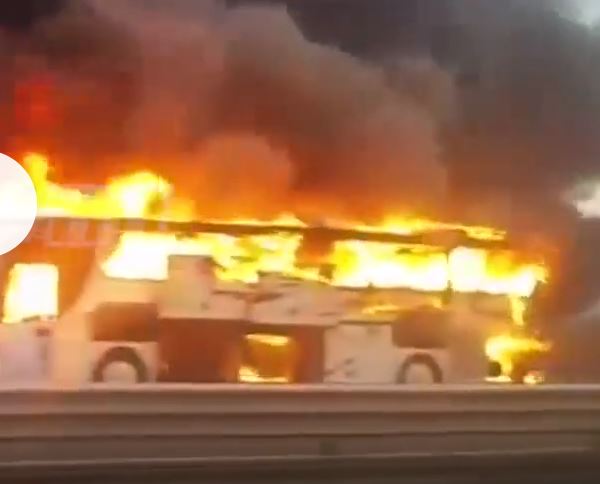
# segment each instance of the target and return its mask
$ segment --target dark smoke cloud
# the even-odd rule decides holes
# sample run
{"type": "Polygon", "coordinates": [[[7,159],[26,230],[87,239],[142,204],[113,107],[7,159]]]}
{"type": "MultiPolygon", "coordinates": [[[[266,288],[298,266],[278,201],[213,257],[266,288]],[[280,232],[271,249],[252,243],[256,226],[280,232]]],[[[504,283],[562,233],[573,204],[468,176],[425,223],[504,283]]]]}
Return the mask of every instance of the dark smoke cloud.
{"type": "Polygon", "coordinates": [[[287,4],[309,37],[315,40],[330,43],[361,57],[381,61],[409,52],[431,54],[438,62],[456,75],[461,113],[449,136],[445,158],[455,190],[470,204],[484,194],[512,199],[516,207],[534,209],[558,202],[559,194],[578,179],[596,172],[600,151],[600,140],[596,134],[600,116],[600,43],[588,28],[568,19],[572,5],[564,1],[555,2],[518,0],[409,0],[401,2],[390,0],[332,0],[325,2],[308,2],[289,0],[287,4]]]}
{"type": "Polygon", "coordinates": [[[469,137],[460,136],[457,149],[450,161],[459,173],[469,178],[468,174],[475,172],[469,181],[470,186],[491,186],[505,191],[518,202],[532,206],[541,205],[535,201],[556,202],[561,193],[579,178],[597,172],[600,146],[595,128],[600,120],[600,62],[600,44],[586,28],[564,19],[551,10],[536,5],[544,2],[516,2],[504,11],[487,3],[493,11],[484,17],[469,9],[464,12],[465,23],[478,47],[475,55],[480,64],[478,81],[464,88],[465,124],[469,137]]]}
{"type": "MultiPolygon", "coordinates": [[[[68,89],[64,133],[71,141],[60,145],[62,170],[104,176],[109,171],[149,165],[178,178],[205,208],[219,198],[225,211],[240,205],[235,194],[253,194],[248,210],[277,210],[302,203],[311,213],[331,213],[340,199],[361,215],[396,206],[429,209],[432,201],[443,200],[446,215],[509,225],[516,229],[553,228],[566,252],[586,261],[590,238],[577,236],[583,230],[562,197],[578,180],[598,175],[600,155],[600,35],[576,21],[571,4],[562,1],[498,0],[329,0],[233,1],[226,2],[96,2],[87,10],[75,1],[76,9],[37,24],[31,42],[58,72],[68,89]],[[249,179],[266,190],[253,192],[249,179]]],[[[590,284],[583,264],[572,264],[572,276],[583,285],[590,284]]],[[[560,273],[568,273],[569,265],[563,262],[560,273]]],[[[572,300],[593,296],[572,294],[572,300]]]]}
{"type": "Polygon", "coordinates": [[[286,4],[309,39],[336,46],[361,58],[387,65],[392,58],[409,54],[429,55],[455,77],[459,112],[445,134],[443,161],[448,171],[450,200],[459,214],[467,217],[475,208],[483,210],[473,215],[512,227],[517,232],[541,230],[549,233],[561,251],[552,285],[545,299],[546,313],[571,312],[597,298],[597,273],[591,265],[600,236],[594,221],[580,221],[572,208],[565,204],[563,194],[580,180],[599,175],[600,169],[600,138],[597,134],[600,123],[600,37],[597,32],[577,22],[578,4],[569,1],[489,0],[372,0],[330,0],[324,3],[287,0],[286,4]]]}
{"type": "Polygon", "coordinates": [[[0,29],[7,29],[11,31],[26,31],[32,27],[39,19],[58,14],[65,6],[64,0],[21,0],[17,2],[0,2],[0,29]]]}
{"type": "Polygon", "coordinates": [[[157,169],[195,196],[201,210],[270,211],[299,210],[314,218],[344,214],[362,218],[374,218],[391,211],[431,212],[443,200],[447,177],[441,161],[440,128],[453,108],[453,83],[450,75],[425,56],[397,59],[388,68],[332,46],[308,41],[284,7],[272,5],[227,5],[221,2],[193,2],[182,0],[166,2],[128,0],[117,2],[75,2],[60,15],[43,20],[35,26],[30,44],[57,76],[63,120],[54,145],[65,178],[83,174],[100,178],[110,172],[141,166],[157,169]],[[245,200],[253,190],[252,204],[245,200]]]}

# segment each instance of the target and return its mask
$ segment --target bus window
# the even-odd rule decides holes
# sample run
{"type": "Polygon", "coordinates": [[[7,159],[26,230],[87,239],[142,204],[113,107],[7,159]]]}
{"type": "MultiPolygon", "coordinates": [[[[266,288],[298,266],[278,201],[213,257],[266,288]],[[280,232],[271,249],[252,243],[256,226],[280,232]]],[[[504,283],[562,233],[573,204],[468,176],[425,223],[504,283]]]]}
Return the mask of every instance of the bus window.
{"type": "Polygon", "coordinates": [[[7,288],[4,299],[3,318],[3,323],[16,323],[38,317],[56,317],[58,313],[58,288],[59,278],[57,266],[50,264],[15,264],[9,272],[7,288]]]}

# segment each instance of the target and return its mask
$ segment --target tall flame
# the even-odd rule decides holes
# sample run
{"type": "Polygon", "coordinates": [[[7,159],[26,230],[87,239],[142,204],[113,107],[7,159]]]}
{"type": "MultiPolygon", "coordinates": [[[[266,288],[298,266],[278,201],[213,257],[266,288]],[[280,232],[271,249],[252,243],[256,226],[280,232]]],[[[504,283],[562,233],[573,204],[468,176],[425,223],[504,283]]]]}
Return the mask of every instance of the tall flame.
{"type": "MultiPolygon", "coordinates": [[[[492,360],[500,364],[502,374],[499,379],[512,380],[516,365],[516,362],[522,358],[531,355],[545,353],[551,349],[550,344],[525,334],[509,333],[489,338],[485,347],[486,355],[492,360]]],[[[540,379],[530,380],[533,383],[539,383],[540,379]]],[[[522,377],[527,378],[527,371],[522,377]]]]}
{"type": "Polygon", "coordinates": [[[49,180],[50,165],[46,157],[35,153],[31,153],[24,156],[23,163],[33,181],[38,197],[38,215],[43,216],[62,216],[96,218],[157,218],[167,216],[174,220],[190,218],[192,212],[189,206],[181,200],[174,201],[167,209],[162,205],[172,196],[173,188],[165,179],[148,171],[137,172],[113,179],[104,187],[91,193],[85,193],[79,189],[66,187],[49,180]]]}
{"type": "MultiPolygon", "coordinates": [[[[489,360],[497,362],[500,366],[501,373],[499,377],[500,381],[512,381],[517,362],[531,356],[546,353],[552,348],[550,344],[528,334],[526,315],[528,301],[524,298],[511,295],[510,300],[512,326],[511,330],[505,333],[491,337],[486,342],[485,351],[489,360]]],[[[543,375],[531,368],[522,375],[524,383],[535,384],[543,382],[543,375]]]]}

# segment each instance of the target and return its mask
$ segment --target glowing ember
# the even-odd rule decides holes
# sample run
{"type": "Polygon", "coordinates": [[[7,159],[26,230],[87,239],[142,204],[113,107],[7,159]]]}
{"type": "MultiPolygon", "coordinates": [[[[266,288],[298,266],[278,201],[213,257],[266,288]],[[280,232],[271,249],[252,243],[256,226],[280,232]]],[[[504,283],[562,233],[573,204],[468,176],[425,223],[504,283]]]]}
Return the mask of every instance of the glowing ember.
{"type": "Polygon", "coordinates": [[[373,305],[362,307],[362,314],[367,315],[378,315],[383,314],[394,315],[399,313],[401,309],[400,307],[394,304],[377,304],[373,305]]]}
{"type": "Polygon", "coordinates": [[[267,221],[254,219],[236,219],[230,220],[210,219],[211,222],[225,222],[234,225],[244,225],[267,226],[294,227],[302,227],[307,225],[292,214],[285,213],[272,220],[267,221]]]}
{"type": "Polygon", "coordinates": [[[507,234],[504,231],[489,227],[477,226],[472,226],[434,221],[430,220],[411,217],[402,218],[398,217],[386,217],[381,225],[375,226],[364,225],[358,222],[353,224],[349,224],[345,221],[336,222],[336,226],[344,227],[369,232],[383,232],[401,234],[406,235],[419,232],[438,231],[464,231],[471,238],[481,240],[503,240],[507,234]]]}
{"type": "Polygon", "coordinates": [[[250,334],[246,335],[246,341],[248,341],[275,347],[286,347],[290,345],[291,341],[289,337],[281,335],[269,334],[250,334]]]}
{"type": "Polygon", "coordinates": [[[238,377],[239,381],[245,383],[267,383],[284,384],[291,382],[285,377],[269,377],[261,376],[255,369],[248,366],[241,366],[239,370],[238,377]]]}
{"type": "Polygon", "coordinates": [[[10,271],[3,309],[3,322],[8,323],[16,323],[30,318],[42,316],[56,316],[58,312],[58,270],[56,266],[45,264],[15,264],[10,271]]]}
{"type": "Polygon", "coordinates": [[[524,378],[523,383],[527,384],[528,385],[538,385],[544,383],[545,379],[545,377],[543,373],[535,371],[531,371],[526,374],[524,378]]]}

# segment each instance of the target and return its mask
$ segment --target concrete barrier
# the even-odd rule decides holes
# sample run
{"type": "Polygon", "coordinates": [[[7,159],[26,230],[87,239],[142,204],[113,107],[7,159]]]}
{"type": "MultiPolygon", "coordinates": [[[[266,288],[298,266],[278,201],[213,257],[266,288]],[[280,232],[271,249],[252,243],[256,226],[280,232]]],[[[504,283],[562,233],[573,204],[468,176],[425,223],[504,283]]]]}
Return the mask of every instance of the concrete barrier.
{"type": "Polygon", "coordinates": [[[495,452],[593,450],[600,446],[600,386],[544,386],[532,388],[512,386],[434,387],[258,386],[167,386],[149,385],[129,388],[92,387],[76,391],[25,388],[0,390],[0,463],[19,461],[59,462],[101,459],[218,458],[311,457],[426,453],[431,454],[448,454],[460,452],[495,452]]]}

